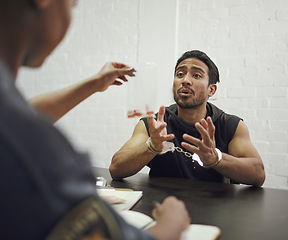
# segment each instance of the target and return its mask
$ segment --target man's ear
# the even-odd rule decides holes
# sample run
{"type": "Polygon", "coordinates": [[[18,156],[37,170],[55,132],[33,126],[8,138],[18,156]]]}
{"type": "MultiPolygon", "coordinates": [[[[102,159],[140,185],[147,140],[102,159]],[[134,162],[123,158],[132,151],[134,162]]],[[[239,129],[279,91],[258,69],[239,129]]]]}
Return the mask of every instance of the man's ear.
{"type": "Polygon", "coordinates": [[[208,96],[211,97],[214,95],[217,89],[217,85],[215,84],[211,84],[207,87],[209,88],[208,96]]]}
{"type": "Polygon", "coordinates": [[[44,9],[50,4],[51,0],[31,0],[38,9],[44,9]]]}

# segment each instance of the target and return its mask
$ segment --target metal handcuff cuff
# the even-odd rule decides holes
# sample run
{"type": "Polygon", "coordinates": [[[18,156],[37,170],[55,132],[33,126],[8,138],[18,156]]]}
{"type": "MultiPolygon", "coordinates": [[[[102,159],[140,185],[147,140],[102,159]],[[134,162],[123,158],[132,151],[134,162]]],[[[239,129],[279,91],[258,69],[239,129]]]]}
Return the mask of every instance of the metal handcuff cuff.
{"type": "Polygon", "coordinates": [[[178,147],[175,147],[174,143],[165,141],[164,144],[164,148],[161,152],[154,149],[152,145],[151,138],[150,136],[146,142],[146,144],[149,150],[153,153],[157,155],[161,155],[166,153],[170,151],[173,153],[176,149],[176,151],[181,153],[181,152],[187,157],[191,157],[192,159],[192,161],[197,161],[200,166],[207,169],[212,168],[218,165],[222,159],[222,152],[217,148],[215,148],[216,151],[218,155],[218,161],[215,163],[208,165],[204,165],[197,153],[192,154],[189,152],[185,152],[182,148],[178,147]]]}

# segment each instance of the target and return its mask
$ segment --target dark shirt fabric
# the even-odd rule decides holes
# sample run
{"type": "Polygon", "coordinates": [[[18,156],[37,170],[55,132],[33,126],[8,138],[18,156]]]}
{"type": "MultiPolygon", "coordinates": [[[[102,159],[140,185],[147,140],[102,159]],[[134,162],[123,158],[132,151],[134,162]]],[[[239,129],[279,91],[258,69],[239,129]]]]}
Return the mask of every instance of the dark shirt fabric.
{"type": "MultiPolygon", "coordinates": [[[[0,166],[0,187],[1,191],[0,204],[0,239],[45,239],[59,221],[85,201],[85,208],[91,207],[93,201],[86,203],[87,199],[94,199],[101,206],[102,212],[96,207],[95,213],[100,221],[94,227],[94,231],[98,231],[110,240],[109,221],[102,221],[109,213],[117,227],[121,226],[118,239],[154,239],[149,235],[127,224],[106,204],[100,201],[96,193],[95,177],[92,171],[88,154],[77,152],[60,132],[46,119],[34,110],[25,100],[14,85],[14,79],[0,60],[0,166]],[[103,212],[107,215],[102,216],[103,212]]],[[[79,232],[66,239],[81,239],[81,232],[79,232]]],[[[85,231],[89,226],[84,224],[79,231],[85,231]]]]}
{"type": "MultiPolygon", "coordinates": [[[[227,179],[213,169],[206,169],[202,167],[195,160],[194,162],[182,152],[173,151],[175,152],[168,152],[162,155],[156,155],[147,165],[150,169],[149,175],[152,177],[170,177],[194,179],[206,181],[223,182],[227,182],[227,179]]],[[[236,116],[227,114],[212,104],[208,102],[206,107],[207,109],[207,116],[210,116],[215,126],[215,135],[216,147],[224,153],[228,153],[228,146],[234,135],[239,122],[241,119],[236,116]]],[[[167,134],[173,133],[176,137],[172,140],[176,148],[177,147],[181,147],[184,152],[189,152],[181,146],[181,142],[183,142],[183,134],[186,133],[201,140],[201,135],[195,127],[195,125],[188,124],[177,116],[177,105],[173,104],[166,108],[164,120],[167,124],[167,134]]],[[[146,118],[142,118],[145,124],[149,137],[149,127],[146,118]]]]}

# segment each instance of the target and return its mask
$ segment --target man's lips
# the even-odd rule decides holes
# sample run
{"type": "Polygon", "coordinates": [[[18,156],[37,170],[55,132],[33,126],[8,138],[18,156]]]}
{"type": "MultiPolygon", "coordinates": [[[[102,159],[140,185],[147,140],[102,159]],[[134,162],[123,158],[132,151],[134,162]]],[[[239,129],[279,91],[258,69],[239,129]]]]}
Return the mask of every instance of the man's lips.
{"type": "Polygon", "coordinates": [[[189,88],[181,87],[182,88],[178,89],[177,93],[180,95],[192,95],[190,94],[194,95],[195,95],[195,94],[194,90],[193,90],[189,88]]]}

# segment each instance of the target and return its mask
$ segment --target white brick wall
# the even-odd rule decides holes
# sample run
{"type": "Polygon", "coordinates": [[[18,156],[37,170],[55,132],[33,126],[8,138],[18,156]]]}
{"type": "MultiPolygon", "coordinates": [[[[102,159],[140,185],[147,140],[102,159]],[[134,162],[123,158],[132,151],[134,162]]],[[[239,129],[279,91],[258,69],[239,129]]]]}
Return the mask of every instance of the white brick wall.
{"type": "MultiPolygon", "coordinates": [[[[288,188],[288,61],[288,2],[284,0],[201,0],[84,0],[75,9],[72,25],[65,39],[58,48],[47,60],[44,66],[37,70],[24,70],[19,73],[18,85],[28,97],[72,84],[97,72],[107,60],[122,61],[131,65],[146,61],[156,62],[159,68],[158,84],[154,86],[158,91],[157,105],[172,103],[171,89],[173,78],[173,68],[178,57],[186,50],[199,49],[207,53],[216,63],[220,71],[221,79],[216,96],[210,100],[227,112],[236,114],[243,118],[250,130],[251,139],[260,153],[265,164],[267,177],[264,187],[288,188]]],[[[75,108],[56,124],[66,133],[74,144],[80,148],[90,150],[94,166],[108,167],[112,156],[131,135],[137,120],[127,119],[125,113],[125,96],[127,86],[119,87],[112,86],[107,92],[96,94],[75,108]]]]}

